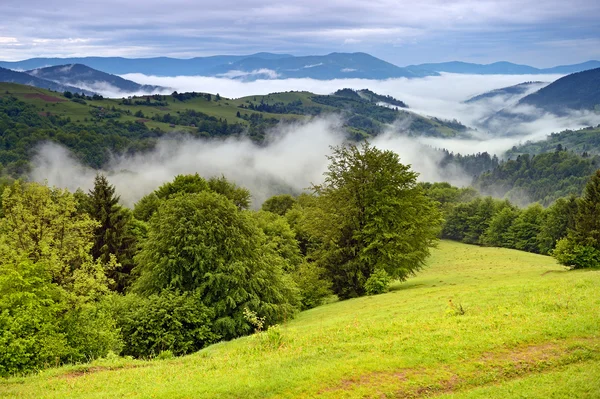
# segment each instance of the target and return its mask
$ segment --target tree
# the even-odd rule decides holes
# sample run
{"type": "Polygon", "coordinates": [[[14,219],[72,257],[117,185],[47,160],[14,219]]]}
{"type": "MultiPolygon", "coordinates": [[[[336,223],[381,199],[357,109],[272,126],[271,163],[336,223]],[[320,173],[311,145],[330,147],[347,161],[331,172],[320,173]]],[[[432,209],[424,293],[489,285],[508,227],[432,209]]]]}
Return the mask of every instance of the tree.
{"type": "Polygon", "coordinates": [[[403,280],[420,269],[428,256],[430,247],[436,243],[441,221],[441,216],[435,202],[428,198],[416,183],[417,173],[411,171],[409,166],[400,163],[398,155],[391,151],[382,151],[365,142],[361,146],[351,145],[333,148],[333,155],[327,157],[330,161],[324,183],[312,188],[318,196],[316,208],[309,217],[313,236],[320,238],[321,243],[312,256],[327,270],[335,293],[342,298],[365,295],[365,284],[371,275],[379,270],[383,270],[392,278],[403,280]]]}
{"type": "Polygon", "coordinates": [[[136,204],[133,211],[136,218],[145,221],[149,221],[151,216],[161,205],[161,200],[165,200],[171,198],[176,195],[190,193],[198,193],[206,191],[212,191],[223,195],[233,202],[240,209],[248,209],[250,205],[250,194],[248,190],[229,181],[224,176],[218,177],[212,177],[208,181],[197,174],[177,175],[172,182],[165,183],[152,193],[145,196],[136,204]]]}
{"type": "Polygon", "coordinates": [[[600,250],[600,168],[592,177],[587,184],[584,193],[579,202],[574,232],[576,238],[579,243],[593,247],[600,250]]]}
{"type": "Polygon", "coordinates": [[[145,295],[159,294],[163,291],[196,292],[208,308],[214,310],[216,320],[212,331],[227,339],[252,331],[243,316],[244,306],[255,312],[261,317],[265,317],[267,324],[272,324],[293,316],[297,305],[296,293],[293,282],[283,273],[284,261],[272,248],[252,217],[248,212],[239,210],[228,198],[213,192],[203,192],[194,194],[177,195],[163,202],[150,221],[148,236],[136,258],[138,278],[133,287],[135,292],[145,295]]]}
{"type": "Polygon", "coordinates": [[[11,187],[5,189],[3,196],[3,207],[5,215],[0,221],[0,349],[0,375],[36,369],[49,365],[69,361],[83,361],[106,355],[109,350],[118,349],[118,333],[108,311],[98,305],[109,293],[106,271],[115,266],[113,260],[108,264],[94,262],[89,252],[93,244],[92,239],[96,224],[87,214],[77,212],[77,200],[67,191],[32,183],[15,182],[11,187]]]}
{"type": "Polygon", "coordinates": [[[541,254],[549,254],[555,248],[557,241],[567,236],[568,232],[575,228],[575,219],[577,215],[578,201],[577,197],[573,195],[567,198],[560,198],[545,211],[546,216],[542,225],[538,236],[539,250],[541,254]]]}
{"type": "Polygon", "coordinates": [[[111,254],[115,256],[120,266],[114,270],[110,271],[109,276],[114,282],[114,289],[122,293],[129,284],[130,274],[133,267],[133,256],[137,248],[136,238],[130,231],[130,225],[132,217],[131,212],[118,204],[120,198],[115,193],[115,189],[101,173],[95,176],[94,189],[89,191],[85,203],[85,207],[89,215],[99,223],[94,232],[94,244],[91,250],[92,256],[104,263],[109,263],[111,254]]]}
{"type": "Polygon", "coordinates": [[[600,267],[600,170],[597,170],[587,184],[583,195],[580,199],[577,207],[578,211],[575,220],[575,228],[569,231],[567,237],[558,241],[554,250],[553,255],[561,264],[575,268],[583,268],[600,267]]]}
{"type": "Polygon", "coordinates": [[[506,206],[492,217],[486,230],[481,239],[482,244],[492,246],[511,248],[514,248],[514,238],[510,230],[511,226],[518,217],[520,212],[515,206],[506,206]]]}
{"type": "Polygon", "coordinates": [[[538,236],[544,220],[544,210],[540,204],[536,203],[523,210],[513,222],[508,233],[513,241],[515,249],[523,250],[528,252],[539,253],[539,245],[538,236]]]}
{"type": "Polygon", "coordinates": [[[283,216],[284,216],[288,210],[290,210],[296,202],[296,199],[292,196],[288,194],[282,194],[273,196],[266,200],[262,205],[261,210],[271,212],[283,216]]]}

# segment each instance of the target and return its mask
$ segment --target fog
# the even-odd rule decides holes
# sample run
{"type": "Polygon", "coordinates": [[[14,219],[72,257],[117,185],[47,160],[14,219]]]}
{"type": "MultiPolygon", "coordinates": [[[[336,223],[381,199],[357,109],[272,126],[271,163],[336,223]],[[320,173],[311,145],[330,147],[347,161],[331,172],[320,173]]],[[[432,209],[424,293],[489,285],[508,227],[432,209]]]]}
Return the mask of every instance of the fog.
{"type": "MultiPolygon", "coordinates": [[[[300,192],[322,181],[328,162],[326,156],[332,152],[330,146],[341,145],[344,141],[340,120],[335,118],[317,118],[301,124],[289,125],[271,132],[268,145],[258,146],[246,139],[210,140],[187,139],[175,140],[166,139],[159,141],[156,149],[150,153],[115,158],[104,172],[120,194],[123,203],[129,206],[178,174],[198,173],[206,178],[223,175],[250,190],[253,196],[253,206],[258,206],[270,196],[285,192],[300,192]]],[[[38,181],[46,180],[49,184],[74,190],[78,188],[91,189],[96,171],[84,166],[65,148],[53,143],[47,143],[39,147],[33,162],[32,179],[38,181]]],[[[373,141],[378,148],[392,150],[398,153],[403,163],[410,164],[420,173],[419,181],[449,181],[458,185],[468,184],[470,180],[458,170],[441,170],[438,166],[441,154],[411,138],[397,134],[401,127],[397,126],[373,141]]]]}
{"type": "MultiPolygon", "coordinates": [[[[380,94],[389,95],[406,102],[413,112],[448,119],[455,119],[472,128],[469,138],[408,137],[405,130],[410,121],[390,125],[386,132],[371,141],[379,148],[392,150],[398,153],[403,163],[411,164],[421,181],[446,181],[459,186],[468,185],[472,179],[459,170],[438,167],[442,153],[434,149],[443,148],[464,154],[471,154],[484,151],[502,156],[505,151],[513,146],[527,141],[544,139],[548,134],[569,128],[574,129],[600,123],[600,114],[576,112],[561,117],[545,114],[532,107],[513,107],[520,97],[500,96],[484,101],[466,104],[465,100],[487,91],[533,80],[553,81],[559,76],[469,75],[444,74],[438,77],[376,81],[354,79],[325,81],[306,79],[266,80],[247,82],[232,79],[201,77],[154,77],[135,74],[124,76],[140,83],[167,86],[179,91],[195,91],[215,93],[234,98],[243,96],[293,90],[305,90],[324,95],[346,87],[358,89],[368,88],[380,94]],[[517,122],[500,121],[497,127],[490,121],[491,130],[482,128],[482,121],[501,110],[506,114],[516,113],[523,117],[517,122]]],[[[132,156],[115,156],[104,171],[120,193],[123,203],[129,206],[178,174],[197,173],[205,177],[222,175],[251,190],[254,206],[258,206],[269,196],[284,192],[299,192],[321,181],[328,162],[326,156],[331,153],[330,146],[343,144],[342,120],[335,117],[321,117],[290,125],[281,126],[269,133],[269,139],[265,146],[258,146],[246,139],[206,140],[188,138],[160,140],[154,152],[132,156]]],[[[65,149],[54,144],[46,144],[38,148],[33,164],[31,179],[74,190],[80,187],[86,190],[91,188],[96,171],[83,166],[65,149]]]]}

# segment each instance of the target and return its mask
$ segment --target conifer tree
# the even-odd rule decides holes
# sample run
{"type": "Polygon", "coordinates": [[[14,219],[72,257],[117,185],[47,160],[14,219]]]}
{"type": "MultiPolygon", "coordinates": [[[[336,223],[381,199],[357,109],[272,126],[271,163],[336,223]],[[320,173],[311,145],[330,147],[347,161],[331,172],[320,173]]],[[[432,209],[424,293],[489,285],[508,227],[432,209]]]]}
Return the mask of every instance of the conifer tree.
{"type": "Polygon", "coordinates": [[[100,174],[96,176],[93,189],[89,191],[85,207],[89,215],[100,223],[94,232],[94,244],[91,250],[92,256],[104,263],[108,263],[112,254],[121,266],[110,272],[108,277],[115,281],[113,289],[121,292],[128,286],[130,273],[133,266],[133,259],[136,243],[135,237],[129,230],[131,215],[129,211],[118,204],[120,197],[116,195],[114,186],[110,185],[105,175],[100,174]]]}

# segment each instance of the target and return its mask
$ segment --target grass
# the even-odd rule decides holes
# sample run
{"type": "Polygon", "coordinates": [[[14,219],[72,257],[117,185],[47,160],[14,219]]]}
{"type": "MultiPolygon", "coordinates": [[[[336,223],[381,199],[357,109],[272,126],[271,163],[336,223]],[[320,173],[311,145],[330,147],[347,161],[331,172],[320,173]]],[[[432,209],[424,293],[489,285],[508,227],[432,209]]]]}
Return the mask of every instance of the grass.
{"type": "Polygon", "coordinates": [[[278,328],[260,334],[214,345],[189,356],[165,360],[137,361],[113,357],[89,364],[51,369],[29,377],[16,377],[0,381],[0,396],[21,398],[106,397],[147,398],[362,398],[366,397],[515,398],[600,398],[600,271],[567,271],[548,257],[505,249],[476,247],[452,242],[442,242],[432,255],[427,267],[415,277],[393,286],[390,293],[329,304],[302,313],[295,319],[278,328]]]}

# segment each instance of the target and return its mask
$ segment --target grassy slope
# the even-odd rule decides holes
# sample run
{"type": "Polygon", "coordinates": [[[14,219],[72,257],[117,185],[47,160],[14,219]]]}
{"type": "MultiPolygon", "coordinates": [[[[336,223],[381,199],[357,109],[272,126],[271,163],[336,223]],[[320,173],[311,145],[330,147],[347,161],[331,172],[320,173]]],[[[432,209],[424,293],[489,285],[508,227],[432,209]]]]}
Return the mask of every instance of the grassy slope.
{"type": "Polygon", "coordinates": [[[531,397],[542,398],[597,398],[600,389],[600,325],[600,271],[566,271],[551,258],[513,250],[474,247],[452,242],[442,242],[423,271],[403,284],[397,284],[391,293],[329,304],[300,314],[297,318],[281,327],[281,335],[265,333],[215,345],[187,357],[146,362],[120,359],[98,361],[91,365],[65,367],[46,371],[35,376],[0,381],[0,396],[31,398],[89,397],[94,398],[114,397],[301,398],[423,397],[438,396],[449,398],[531,397]],[[449,300],[467,310],[464,315],[451,315],[449,300]]]}

